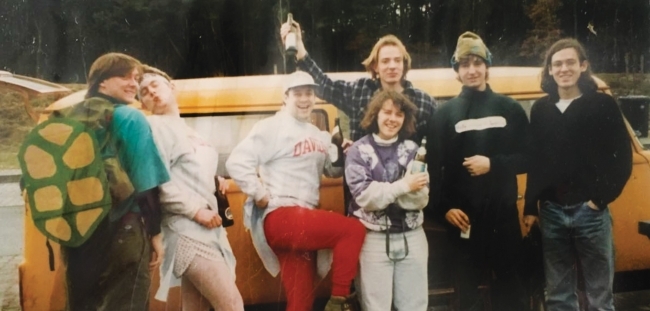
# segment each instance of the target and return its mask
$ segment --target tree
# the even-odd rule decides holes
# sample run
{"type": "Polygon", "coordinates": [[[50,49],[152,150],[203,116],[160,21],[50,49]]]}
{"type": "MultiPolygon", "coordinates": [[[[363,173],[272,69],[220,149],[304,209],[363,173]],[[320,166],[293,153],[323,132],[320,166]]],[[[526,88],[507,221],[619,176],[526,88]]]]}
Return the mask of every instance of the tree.
{"type": "Polygon", "coordinates": [[[529,30],[527,37],[521,45],[520,55],[533,59],[538,58],[544,59],[544,50],[560,38],[562,32],[559,27],[559,22],[556,13],[562,5],[561,0],[539,0],[528,7],[527,11],[533,25],[533,29],[529,30]]]}

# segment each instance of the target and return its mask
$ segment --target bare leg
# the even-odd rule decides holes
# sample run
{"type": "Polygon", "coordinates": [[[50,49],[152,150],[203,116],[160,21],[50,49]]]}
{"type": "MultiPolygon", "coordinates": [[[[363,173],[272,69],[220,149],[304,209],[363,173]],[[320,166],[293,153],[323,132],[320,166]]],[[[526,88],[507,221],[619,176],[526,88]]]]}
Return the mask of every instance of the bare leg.
{"type": "Polygon", "coordinates": [[[195,256],[190,265],[183,276],[183,310],[187,311],[194,310],[207,310],[210,305],[216,310],[225,311],[244,311],[243,302],[230,271],[224,261],[214,261],[208,260],[200,256],[195,256]],[[195,289],[202,296],[201,300],[197,299],[195,294],[189,290],[187,299],[185,295],[185,280],[189,280],[195,289]],[[200,301],[206,301],[210,303],[203,307],[200,301]],[[195,302],[188,302],[186,307],[186,300],[193,300],[195,302]],[[196,307],[190,307],[193,303],[196,307]]]}

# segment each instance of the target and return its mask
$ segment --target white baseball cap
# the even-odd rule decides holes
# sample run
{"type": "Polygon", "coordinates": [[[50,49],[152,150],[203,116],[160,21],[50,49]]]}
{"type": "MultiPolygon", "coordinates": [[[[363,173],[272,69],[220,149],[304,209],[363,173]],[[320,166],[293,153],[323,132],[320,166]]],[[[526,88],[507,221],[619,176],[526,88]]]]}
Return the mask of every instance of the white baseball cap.
{"type": "Polygon", "coordinates": [[[311,75],[303,71],[296,71],[286,76],[285,81],[284,93],[287,93],[289,89],[296,87],[303,86],[311,86],[316,87],[317,85],[311,75]]]}

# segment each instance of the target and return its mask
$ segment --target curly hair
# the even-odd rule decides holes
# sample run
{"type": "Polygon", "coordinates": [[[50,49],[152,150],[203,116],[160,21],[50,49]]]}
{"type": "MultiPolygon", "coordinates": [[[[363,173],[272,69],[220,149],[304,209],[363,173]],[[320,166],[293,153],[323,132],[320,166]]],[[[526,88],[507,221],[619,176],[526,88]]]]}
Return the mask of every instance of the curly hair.
{"type": "Polygon", "coordinates": [[[415,127],[416,119],[417,106],[410,101],[407,97],[396,91],[390,90],[381,90],[374,95],[366,108],[366,112],[360,124],[363,129],[372,133],[379,133],[378,119],[378,115],[386,101],[391,100],[394,105],[403,112],[405,117],[402,126],[398,132],[398,136],[403,139],[411,137],[416,131],[415,127]]]}

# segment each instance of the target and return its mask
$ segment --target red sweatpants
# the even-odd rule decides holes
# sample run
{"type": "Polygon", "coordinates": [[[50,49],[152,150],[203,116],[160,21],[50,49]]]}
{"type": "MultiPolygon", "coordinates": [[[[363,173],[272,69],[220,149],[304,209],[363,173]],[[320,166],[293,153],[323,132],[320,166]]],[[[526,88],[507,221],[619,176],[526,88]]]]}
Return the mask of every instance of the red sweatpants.
{"type": "Polygon", "coordinates": [[[348,296],[350,285],[358,270],[358,259],[365,236],[365,227],[356,219],[347,217],[333,212],[296,207],[281,207],[266,216],[264,226],[265,234],[268,244],[278,257],[281,267],[280,275],[287,298],[287,311],[311,311],[314,298],[314,278],[316,257],[314,251],[322,249],[333,249],[332,276],[332,296],[348,296]]]}

